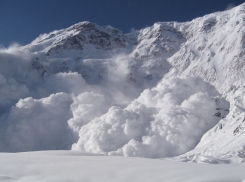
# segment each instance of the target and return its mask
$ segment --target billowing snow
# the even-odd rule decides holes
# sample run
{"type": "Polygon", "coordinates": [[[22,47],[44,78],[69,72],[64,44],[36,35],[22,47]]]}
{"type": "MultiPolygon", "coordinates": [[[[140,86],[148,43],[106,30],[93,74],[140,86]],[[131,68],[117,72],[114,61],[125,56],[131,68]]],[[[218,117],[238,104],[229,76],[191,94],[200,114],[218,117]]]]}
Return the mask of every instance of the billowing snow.
{"type": "Polygon", "coordinates": [[[106,77],[102,77],[102,82],[92,81],[76,72],[62,72],[40,76],[40,70],[33,69],[36,64],[30,65],[34,54],[25,50],[19,51],[18,46],[2,49],[0,53],[6,68],[1,72],[2,97],[2,113],[0,119],[1,128],[0,151],[20,151],[44,150],[63,149],[71,149],[113,155],[134,156],[155,158],[176,156],[192,149],[196,146],[204,133],[215,125],[221,118],[226,116],[229,105],[221,96],[214,87],[199,78],[190,77],[163,79],[156,87],[145,90],[140,94],[144,87],[139,86],[140,82],[133,82],[127,81],[130,70],[127,66],[131,61],[120,55],[113,59],[99,60],[99,65],[90,61],[87,63],[101,74],[105,73],[106,77]],[[221,115],[216,115],[219,108],[221,115]]]}
{"type": "Polygon", "coordinates": [[[193,149],[197,144],[204,133],[215,125],[220,119],[226,115],[224,110],[229,108],[229,103],[220,98],[213,98],[220,95],[214,87],[197,78],[188,77],[186,78],[176,78],[167,80],[163,79],[155,88],[145,90],[140,96],[124,109],[119,107],[112,107],[105,115],[96,118],[86,125],[82,127],[79,133],[80,138],[77,144],[73,145],[73,149],[97,153],[107,153],[110,155],[137,156],[154,158],[175,156],[193,149]],[[218,108],[222,113],[220,117],[215,116],[218,108]]]}
{"type": "Polygon", "coordinates": [[[75,141],[74,135],[71,131],[67,126],[67,120],[72,117],[72,113],[70,110],[70,104],[72,103],[72,99],[67,94],[63,93],[58,93],[56,94],[51,94],[48,98],[44,98],[37,100],[30,97],[28,98],[22,99],[17,103],[15,107],[12,107],[7,117],[4,117],[6,123],[7,120],[7,125],[1,127],[1,145],[2,150],[7,151],[22,151],[60,149],[69,149],[69,144],[71,147],[71,143],[75,141]]]}

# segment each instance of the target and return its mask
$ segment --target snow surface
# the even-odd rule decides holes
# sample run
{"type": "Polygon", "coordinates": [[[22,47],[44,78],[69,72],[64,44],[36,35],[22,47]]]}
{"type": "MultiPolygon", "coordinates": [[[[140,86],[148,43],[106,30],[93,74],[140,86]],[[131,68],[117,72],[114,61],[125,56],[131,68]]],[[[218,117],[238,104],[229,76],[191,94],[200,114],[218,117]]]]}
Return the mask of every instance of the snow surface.
{"type": "Polygon", "coordinates": [[[190,182],[198,182],[202,181],[209,182],[222,182],[226,181],[231,182],[242,182],[245,178],[245,164],[221,164],[217,165],[207,164],[183,163],[166,160],[138,158],[129,158],[110,156],[100,156],[89,153],[85,153],[72,151],[42,151],[40,152],[14,153],[0,153],[0,181],[5,182],[9,181],[16,182],[37,182],[41,181],[50,182],[66,181],[79,182],[84,181],[96,182],[100,181],[131,182],[147,182],[145,181],[157,182],[161,181],[168,182],[177,182],[181,181],[190,182]]]}

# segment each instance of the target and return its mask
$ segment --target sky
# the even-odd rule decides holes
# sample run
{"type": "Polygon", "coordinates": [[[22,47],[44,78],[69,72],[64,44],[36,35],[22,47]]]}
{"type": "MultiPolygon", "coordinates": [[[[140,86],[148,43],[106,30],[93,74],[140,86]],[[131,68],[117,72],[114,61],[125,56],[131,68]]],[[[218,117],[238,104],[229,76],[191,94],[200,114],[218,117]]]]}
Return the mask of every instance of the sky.
{"type": "Polygon", "coordinates": [[[110,25],[117,28],[126,33],[133,29],[140,29],[152,25],[156,22],[163,21],[189,21],[195,18],[211,13],[224,10],[244,3],[244,0],[103,0],[22,0],[0,0],[0,45],[7,47],[15,42],[24,45],[29,43],[41,34],[68,27],[76,23],[84,21],[90,21],[102,25],[110,25]]]}

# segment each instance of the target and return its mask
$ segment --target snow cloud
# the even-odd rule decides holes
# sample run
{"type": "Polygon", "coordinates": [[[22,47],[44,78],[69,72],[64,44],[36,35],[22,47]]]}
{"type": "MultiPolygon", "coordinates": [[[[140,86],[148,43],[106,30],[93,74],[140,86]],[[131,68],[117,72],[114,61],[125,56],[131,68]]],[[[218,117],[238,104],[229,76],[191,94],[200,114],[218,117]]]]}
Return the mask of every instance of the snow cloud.
{"type": "Polygon", "coordinates": [[[105,69],[109,74],[101,83],[95,84],[87,83],[83,77],[78,72],[60,72],[56,74],[48,74],[41,76],[39,70],[33,68],[34,55],[21,47],[17,44],[7,48],[0,49],[0,100],[0,151],[9,151],[13,152],[35,150],[62,149],[70,149],[72,144],[78,139],[78,133],[81,127],[85,125],[95,118],[105,114],[112,105],[122,105],[123,102],[127,102],[136,95],[131,93],[129,88],[125,89],[127,69],[127,62],[122,62],[122,56],[114,57],[115,61],[109,60],[106,64],[104,69],[102,64],[96,64],[98,61],[89,60],[83,64],[91,65],[95,70],[98,65],[103,67],[97,70],[105,69]],[[128,94],[125,94],[127,90],[128,94]]]}
{"type": "Polygon", "coordinates": [[[0,113],[2,113],[12,105],[14,104],[21,98],[28,96],[29,92],[29,88],[28,87],[24,82],[29,83],[31,79],[35,79],[35,73],[32,71],[27,71],[31,68],[29,66],[31,55],[28,51],[21,51],[18,44],[14,44],[8,48],[1,48],[0,51],[0,64],[1,62],[0,71],[0,113]]]}
{"type": "MultiPolygon", "coordinates": [[[[156,87],[142,91],[146,85],[141,84],[147,82],[149,88],[155,83],[170,66],[166,65],[166,69],[162,69],[164,61],[159,61],[159,69],[154,67],[155,63],[150,60],[146,62],[141,62],[121,55],[115,56],[111,59],[100,60],[96,59],[78,61],[73,64],[80,64],[80,70],[73,70],[69,67],[71,71],[40,75],[40,70],[33,69],[34,55],[16,45],[9,48],[0,49],[0,151],[9,151],[14,152],[19,151],[42,150],[69,149],[113,155],[159,158],[178,155],[194,148],[204,133],[215,125],[222,118],[215,116],[218,107],[229,108],[229,104],[221,98],[216,98],[219,94],[214,87],[198,78],[189,77],[185,78],[174,78],[170,80],[163,79],[156,87]]],[[[53,70],[57,69],[64,63],[58,59],[53,62],[48,62],[53,70]]],[[[63,64],[77,68],[77,65],[70,65],[69,60],[63,64]]],[[[220,115],[225,116],[226,112],[220,115]]]]}
{"type": "Polygon", "coordinates": [[[53,94],[46,98],[41,99],[37,100],[30,97],[24,99],[20,99],[16,106],[12,107],[8,116],[4,118],[8,123],[4,126],[1,127],[1,133],[5,133],[2,139],[1,137],[1,142],[4,142],[4,149],[1,151],[21,151],[42,150],[69,149],[69,146],[75,139],[71,130],[67,124],[67,120],[72,117],[72,113],[70,109],[70,105],[72,101],[68,94],[62,93],[56,93],[58,94],[53,94]]]}
{"type": "Polygon", "coordinates": [[[142,157],[149,157],[154,158],[175,156],[193,149],[197,144],[204,133],[215,125],[221,118],[214,116],[218,108],[226,108],[230,106],[225,100],[216,98],[219,94],[214,87],[198,78],[187,77],[189,78],[175,78],[171,80],[163,80],[155,88],[145,90],[140,96],[124,109],[119,107],[111,107],[107,113],[100,117],[96,118],[86,125],[82,126],[79,135],[80,137],[77,143],[73,145],[73,150],[80,150],[89,152],[102,153],[113,155],[133,156],[142,157]]]}

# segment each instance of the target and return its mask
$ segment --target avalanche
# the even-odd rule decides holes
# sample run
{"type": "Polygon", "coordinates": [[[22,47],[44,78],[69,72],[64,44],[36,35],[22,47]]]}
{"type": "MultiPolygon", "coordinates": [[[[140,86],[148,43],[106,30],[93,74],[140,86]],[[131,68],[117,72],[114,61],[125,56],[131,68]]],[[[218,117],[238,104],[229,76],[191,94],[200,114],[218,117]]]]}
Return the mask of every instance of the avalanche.
{"type": "Polygon", "coordinates": [[[0,49],[0,152],[19,152],[50,150],[74,150],[72,151],[34,152],[13,154],[1,153],[0,164],[0,180],[8,181],[57,181],[64,179],[75,181],[86,180],[96,181],[98,179],[119,181],[181,181],[244,181],[245,135],[245,97],[244,73],[245,47],[245,3],[232,9],[200,17],[188,22],[159,22],[150,27],[126,34],[110,26],[100,26],[90,22],[81,22],[68,28],[41,35],[28,45],[22,46],[15,44],[9,47],[0,49]],[[117,156],[154,158],[158,159],[122,158],[117,156]],[[164,159],[158,160],[164,157],[172,160],[193,163],[178,163],[164,159]],[[204,165],[194,163],[231,164],[215,166],[208,164],[204,165]],[[52,167],[41,170],[45,163],[52,167]],[[18,162],[16,166],[10,163],[11,159],[18,162]],[[90,156],[92,152],[103,156],[90,156]],[[61,160],[70,161],[67,166],[61,160]],[[51,165],[50,160],[58,162],[51,165]],[[68,178],[66,171],[72,173],[68,178]],[[27,155],[31,158],[28,163],[27,155]],[[84,171],[83,176],[78,173],[84,171]],[[113,165],[103,168],[108,164],[113,165]],[[206,171],[208,175],[201,173],[206,171]],[[149,165],[145,166],[146,161],[149,165]]]}

